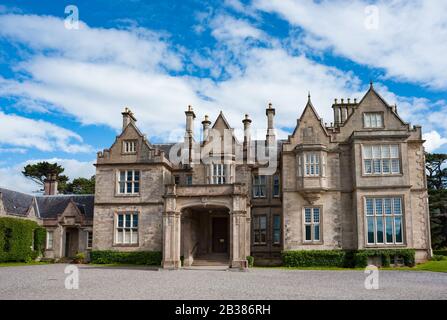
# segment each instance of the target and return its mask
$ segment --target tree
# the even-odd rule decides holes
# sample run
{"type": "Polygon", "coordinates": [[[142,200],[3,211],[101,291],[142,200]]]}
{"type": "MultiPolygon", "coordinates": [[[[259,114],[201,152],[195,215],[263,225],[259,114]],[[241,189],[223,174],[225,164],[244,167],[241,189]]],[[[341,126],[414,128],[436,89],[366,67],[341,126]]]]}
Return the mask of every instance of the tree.
{"type": "Polygon", "coordinates": [[[429,204],[431,228],[432,242],[433,248],[440,248],[447,247],[447,167],[447,154],[428,154],[427,152],[426,157],[427,183],[429,198],[429,204]]]}
{"type": "Polygon", "coordinates": [[[56,174],[58,181],[58,191],[62,191],[66,188],[66,184],[69,179],[67,176],[61,174],[64,170],[64,168],[56,163],[51,163],[45,161],[39,162],[35,164],[29,164],[24,167],[24,171],[21,171],[23,175],[38,184],[42,188],[38,191],[43,191],[44,183],[45,179],[51,174],[56,174]]]}
{"type": "Polygon", "coordinates": [[[94,194],[95,192],[95,176],[93,176],[89,179],[85,178],[76,178],[71,182],[67,183],[67,186],[64,192],[64,193],[71,194],[94,194]]]}

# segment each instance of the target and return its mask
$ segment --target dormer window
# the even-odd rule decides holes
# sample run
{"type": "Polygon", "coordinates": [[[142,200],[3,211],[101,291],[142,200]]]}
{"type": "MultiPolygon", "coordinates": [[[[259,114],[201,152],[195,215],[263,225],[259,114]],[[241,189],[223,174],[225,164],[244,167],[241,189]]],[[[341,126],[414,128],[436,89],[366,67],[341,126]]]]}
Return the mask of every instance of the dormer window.
{"type": "Polygon", "coordinates": [[[123,153],[136,153],[136,141],[134,140],[127,140],[123,141],[123,153]]]}
{"type": "Polygon", "coordinates": [[[368,112],[363,114],[364,116],[364,127],[367,128],[382,128],[383,126],[383,114],[380,112],[368,112]]]}

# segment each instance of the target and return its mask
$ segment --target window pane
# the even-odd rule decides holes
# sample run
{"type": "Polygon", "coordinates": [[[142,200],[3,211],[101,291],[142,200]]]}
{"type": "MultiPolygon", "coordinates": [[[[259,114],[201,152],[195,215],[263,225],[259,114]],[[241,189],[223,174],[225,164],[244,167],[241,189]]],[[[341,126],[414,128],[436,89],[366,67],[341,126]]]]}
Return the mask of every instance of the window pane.
{"type": "Polygon", "coordinates": [[[132,239],[131,243],[134,244],[138,243],[138,231],[135,229],[133,229],[132,232],[132,239]]]}
{"type": "Polygon", "coordinates": [[[386,217],[386,242],[388,243],[392,243],[393,241],[393,218],[391,217],[386,217]]]}
{"type": "Polygon", "coordinates": [[[376,119],[377,127],[382,127],[382,115],[379,113],[376,114],[376,119]]]}
{"type": "Polygon", "coordinates": [[[139,181],[140,173],[139,171],[135,171],[134,174],[134,179],[135,181],[139,181]]]}
{"type": "Polygon", "coordinates": [[[391,213],[391,199],[389,198],[385,198],[384,201],[384,205],[385,213],[386,215],[390,215],[391,213]]]}
{"type": "Polygon", "coordinates": [[[399,159],[392,159],[391,164],[391,169],[392,173],[398,173],[400,172],[400,168],[399,159]]]}
{"type": "Polygon", "coordinates": [[[122,230],[118,230],[117,235],[117,243],[123,243],[123,230],[121,229],[122,230]]]}
{"type": "Polygon", "coordinates": [[[138,214],[134,214],[133,217],[132,226],[135,228],[139,227],[138,226],[138,214]]]}
{"type": "Polygon", "coordinates": [[[371,118],[370,114],[364,114],[365,127],[371,127],[371,118]]]}
{"type": "Polygon", "coordinates": [[[381,160],[379,159],[375,159],[373,162],[374,168],[373,166],[374,170],[374,173],[381,173],[381,160]]]}
{"type": "Polygon", "coordinates": [[[391,145],[390,147],[391,153],[391,157],[394,158],[399,158],[399,150],[398,145],[391,145]]]}
{"type": "Polygon", "coordinates": [[[401,198],[394,198],[393,204],[394,202],[394,208],[393,213],[396,214],[401,214],[401,198]]]}
{"type": "Polygon", "coordinates": [[[389,159],[385,159],[383,160],[382,161],[382,167],[383,173],[390,173],[390,161],[389,159]]]}
{"type": "Polygon", "coordinates": [[[365,173],[372,173],[372,160],[364,160],[365,168],[365,173]]]}
{"type": "Polygon", "coordinates": [[[381,150],[380,146],[374,146],[372,147],[373,149],[373,157],[376,158],[381,158],[381,150]]]}
{"type": "Polygon", "coordinates": [[[259,217],[257,216],[254,217],[254,221],[253,225],[254,229],[255,230],[259,229],[259,217]]]}
{"type": "Polygon", "coordinates": [[[390,147],[388,145],[384,145],[384,147],[383,145],[381,149],[382,151],[382,158],[389,158],[390,156],[390,147]]]}
{"type": "Polygon", "coordinates": [[[261,231],[260,237],[260,241],[261,243],[265,243],[266,241],[266,234],[264,229],[263,231],[261,231]]]}
{"type": "Polygon", "coordinates": [[[273,241],[276,245],[276,243],[280,243],[280,229],[275,229],[273,235],[273,241]]]}
{"type": "Polygon", "coordinates": [[[120,182],[120,188],[119,193],[125,193],[125,182],[120,182]]]}
{"type": "Polygon", "coordinates": [[[125,227],[129,228],[130,226],[131,228],[131,216],[130,214],[126,214],[125,217],[125,227]]]}
{"type": "Polygon", "coordinates": [[[375,207],[376,215],[382,215],[383,213],[382,203],[382,199],[375,199],[375,207]]]}
{"type": "Polygon", "coordinates": [[[320,221],[320,209],[318,208],[314,208],[314,221],[312,222],[317,223],[321,222],[320,221]]]}
{"type": "Polygon", "coordinates": [[[366,214],[369,215],[373,215],[373,199],[369,198],[367,199],[366,200],[366,214]]]}
{"type": "Polygon", "coordinates": [[[257,232],[255,232],[254,237],[254,242],[256,243],[260,243],[260,234],[257,232]]]}
{"type": "Polygon", "coordinates": [[[273,225],[274,229],[280,229],[280,217],[279,215],[275,215],[274,218],[273,225]]]}
{"type": "Polygon", "coordinates": [[[266,229],[266,218],[265,216],[261,216],[260,219],[260,229],[262,230],[266,229]]]}
{"type": "Polygon", "coordinates": [[[130,171],[127,171],[127,178],[126,176],[127,180],[128,181],[132,181],[132,173],[134,172],[130,171]]]}
{"type": "Polygon", "coordinates": [[[125,171],[120,171],[120,179],[118,180],[122,181],[125,181],[125,171]]]}
{"type": "Polygon", "coordinates": [[[306,223],[310,223],[311,221],[311,209],[309,208],[305,208],[305,221],[306,223]]]}
{"type": "Polygon", "coordinates": [[[132,193],[132,184],[131,182],[127,182],[126,185],[126,192],[128,193],[132,193]]]}
{"type": "Polygon", "coordinates": [[[364,156],[365,159],[369,159],[372,158],[372,147],[370,146],[363,146],[363,150],[364,156]]]}
{"type": "Polygon", "coordinates": [[[383,243],[384,236],[383,231],[383,218],[381,217],[377,217],[377,243],[383,243]]]}
{"type": "Polygon", "coordinates": [[[314,239],[315,241],[319,241],[320,239],[320,229],[319,224],[315,224],[317,225],[314,225],[314,239]]]}
{"type": "Polygon", "coordinates": [[[367,229],[368,237],[367,239],[368,243],[374,243],[374,218],[372,217],[368,217],[367,220],[367,229]]]}
{"type": "Polygon", "coordinates": [[[396,243],[401,243],[402,241],[402,232],[401,217],[396,217],[395,220],[395,229],[396,239],[396,243]]]}
{"type": "Polygon", "coordinates": [[[119,214],[118,217],[118,227],[122,227],[124,226],[123,223],[123,219],[124,219],[122,214],[119,214]]]}
{"type": "Polygon", "coordinates": [[[134,185],[134,193],[139,193],[139,182],[135,182],[134,185]]]}
{"type": "Polygon", "coordinates": [[[124,243],[129,244],[127,243],[131,243],[130,235],[130,231],[129,229],[125,229],[124,234],[124,243]]]}
{"type": "Polygon", "coordinates": [[[311,237],[311,225],[306,225],[305,228],[305,240],[309,240],[308,241],[312,240],[311,237]]]}

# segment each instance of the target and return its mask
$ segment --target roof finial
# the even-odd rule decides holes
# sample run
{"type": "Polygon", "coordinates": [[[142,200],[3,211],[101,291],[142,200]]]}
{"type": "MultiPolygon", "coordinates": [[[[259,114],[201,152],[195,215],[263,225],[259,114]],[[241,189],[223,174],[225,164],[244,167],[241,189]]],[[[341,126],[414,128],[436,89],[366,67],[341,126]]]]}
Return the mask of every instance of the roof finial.
{"type": "Polygon", "coordinates": [[[370,80],[370,87],[372,90],[373,86],[373,82],[374,81],[370,80]]]}
{"type": "Polygon", "coordinates": [[[268,108],[271,109],[272,108],[272,104],[270,101],[268,104],[268,108]]]}
{"type": "Polygon", "coordinates": [[[308,92],[308,99],[309,103],[311,99],[311,94],[309,90],[308,92]]]}

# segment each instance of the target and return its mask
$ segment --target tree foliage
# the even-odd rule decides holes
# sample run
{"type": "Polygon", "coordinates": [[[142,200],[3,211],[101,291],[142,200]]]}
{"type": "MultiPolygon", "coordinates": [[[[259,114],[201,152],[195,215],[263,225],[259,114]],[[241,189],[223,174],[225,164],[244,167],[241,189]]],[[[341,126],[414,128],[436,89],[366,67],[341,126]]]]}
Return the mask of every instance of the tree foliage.
{"type": "Polygon", "coordinates": [[[93,194],[95,187],[95,176],[92,176],[90,179],[77,177],[71,182],[69,182],[69,177],[61,174],[64,172],[64,168],[56,163],[51,163],[45,161],[34,164],[29,164],[25,166],[22,172],[23,175],[33,181],[41,187],[39,191],[43,191],[44,183],[45,179],[51,175],[56,175],[58,183],[58,192],[64,194],[93,194]]]}
{"type": "Polygon", "coordinates": [[[429,197],[430,219],[431,225],[432,247],[436,249],[440,248],[447,247],[447,154],[426,154],[426,161],[427,183],[429,197]]]}

